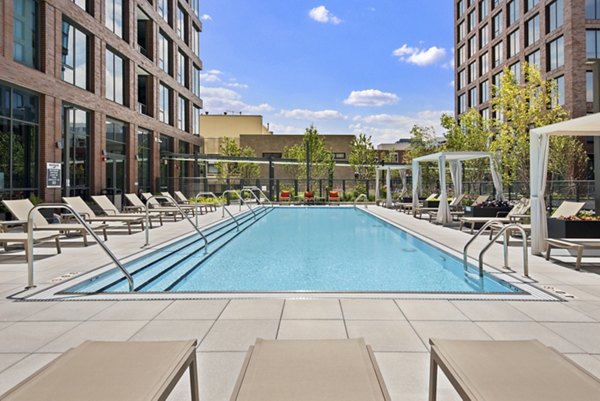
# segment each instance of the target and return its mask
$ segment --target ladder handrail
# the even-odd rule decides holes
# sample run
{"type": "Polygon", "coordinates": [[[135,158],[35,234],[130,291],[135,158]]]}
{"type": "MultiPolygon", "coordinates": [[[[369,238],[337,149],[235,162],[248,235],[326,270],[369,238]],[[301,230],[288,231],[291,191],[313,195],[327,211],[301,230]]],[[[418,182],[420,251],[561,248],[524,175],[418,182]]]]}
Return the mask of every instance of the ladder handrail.
{"type": "Polygon", "coordinates": [[[125,268],[111,250],[106,245],[102,239],[94,232],[92,228],[74,208],[68,204],[58,203],[46,203],[34,206],[28,213],[27,223],[28,249],[29,258],[28,263],[28,284],[27,289],[35,287],[33,270],[34,266],[33,247],[34,249],[33,232],[33,212],[42,209],[50,209],[63,208],[69,210],[73,216],[86,230],[90,234],[113,261],[125,276],[129,285],[129,291],[134,291],[134,281],[132,276],[125,268]]]}
{"type": "Polygon", "coordinates": [[[244,187],[239,191],[241,196],[244,192],[249,192],[256,201],[258,206],[260,206],[264,209],[266,209],[264,205],[260,202],[260,200],[252,190],[248,188],[244,187]]]}
{"type": "MultiPolygon", "coordinates": [[[[364,198],[366,201],[367,203],[368,201],[368,197],[365,193],[361,194],[354,200],[353,205],[355,208],[357,205],[357,203],[359,200],[364,198]]],[[[368,206],[365,202],[365,208],[368,208],[368,206]]]]}
{"type": "MultiPolygon", "coordinates": [[[[222,207],[223,211],[222,212],[222,217],[224,217],[224,213],[227,212],[234,221],[235,222],[237,227],[237,231],[239,231],[240,227],[240,225],[238,221],[233,215],[218,198],[213,192],[209,192],[203,191],[196,194],[195,199],[196,208],[197,208],[198,202],[198,197],[200,196],[204,196],[208,195],[215,199],[218,205],[222,207]]],[[[198,224],[198,213],[196,213],[196,227],[198,224]]]]}
{"type": "Polygon", "coordinates": [[[467,260],[468,256],[467,252],[469,247],[474,241],[483,231],[492,224],[496,222],[497,221],[491,220],[490,220],[483,224],[483,225],[472,237],[465,245],[463,249],[463,265],[465,272],[468,270],[468,264],[467,260]]]}
{"type": "MultiPolygon", "coordinates": [[[[520,224],[513,223],[503,226],[502,229],[494,237],[481,251],[479,255],[479,274],[481,278],[483,275],[483,257],[485,253],[498,238],[508,230],[516,229],[520,231],[522,235],[523,259],[524,276],[529,278],[528,265],[527,238],[526,232],[520,224]]],[[[503,244],[504,248],[505,268],[508,268],[508,245],[506,239],[503,244]]]]}
{"type": "MultiPolygon", "coordinates": [[[[171,196],[161,195],[153,195],[146,200],[145,208],[146,210],[146,242],[144,246],[149,246],[149,223],[150,219],[149,216],[150,204],[150,200],[154,199],[158,200],[159,199],[167,200],[175,206],[179,211],[182,215],[194,228],[204,241],[204,253],[207,254],[208,250],[208,241],[205,235],[203,234],[189,217],[182,209],[179,205],[171,196]]],[[[195,213],[198,213],[197,205],[196,203],[195,213]]]]}
{"type": "Polygon", "coordinates": [[[233,193],[237,195],[240,201],[239,211],[240,210],[241,212],[242,206],[243,205],[245,205],[250,211],[253,215],[253,216],[256,220],[256,214],[252,208],[248,205],[246,203],[243,199],[240,191],[234,190],[235,189],[231,189],[224,191],[222,194],[223,196],[229,193],[233,193]]]}
{"type": "Polygon", "coordinates": [[[275,207],[274,206],[272,202],[261,189],[257,186],[244,186],[243,189],[247,189],[254,190],[258,191],[267,201],[270,205],[271,207],[275,207]]]}

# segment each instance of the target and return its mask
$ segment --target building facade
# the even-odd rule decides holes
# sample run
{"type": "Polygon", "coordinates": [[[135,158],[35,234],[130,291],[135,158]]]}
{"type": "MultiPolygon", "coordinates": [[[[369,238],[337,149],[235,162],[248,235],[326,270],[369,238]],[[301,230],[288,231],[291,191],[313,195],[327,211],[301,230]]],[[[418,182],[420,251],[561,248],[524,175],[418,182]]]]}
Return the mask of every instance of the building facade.
{"type": "Polygon", "coordinates": [[[263,123],[263,116],[259,115],[225,114],[211,114],[205,113],[200,116],[201,135],[203,144],[203,153],[208,154],[219,154],[224,138],[234,139],[239,143],[240,135],[264,135],[268,136],[273,135],[268,126],[263,123]]]}
{"type": "Polygon", "coordinates": [[[523,62],[538,66],[544,79],[554,79],[557,84],[560,103],[570,112],[572,117],[579,117],[592,111],[593,93],[592,67],[588,60],[600,58],[600,0],[455,0],[455,112],[457,116],[474,107],[485,117],[491,117],[490,101],[492,85],[498,85],[503,70],[508,67],[520,78],[523,62]]]}
{"type": "Polygon", "coordinates": [[[202,104],[200,97],[200,33],[202,29],[198,0],[3,0],[0,4],[0,103],[0,188],[5,199],[36,195],[48,202],[59,201],[62,196],[88,196],[101,193],[155,191],[166,178],[189,174],[193,166],[163,159],[167,154],[200,152],[199,121],[202,104]]]}

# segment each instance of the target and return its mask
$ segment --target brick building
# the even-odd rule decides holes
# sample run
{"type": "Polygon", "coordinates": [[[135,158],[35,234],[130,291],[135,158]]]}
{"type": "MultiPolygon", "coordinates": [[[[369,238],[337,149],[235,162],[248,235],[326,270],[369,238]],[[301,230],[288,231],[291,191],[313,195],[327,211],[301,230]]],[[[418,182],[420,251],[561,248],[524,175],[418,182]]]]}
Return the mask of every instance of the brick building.
{"type": "Polygon", "coordinates": [[[191,163],[178,163],[160,158],[171,153],[191,153],[200,151],[199,120],[202,102],[199,96],[201,61],[199,57],[201,24],[199,17],[199,0],[3,0],[0,4],[0,186],[3,198],[15,198],[37,194],[47,202],[58,201],[63,195],[79,195],[87,197],[107,189],[127,192],[152,191],[169,177],[187,175],[192,169],[191,163]],[[62,176],[61,182],[49,183],[47,163],[60,163],[62,176]]]}
{"type": "Polygon", "coordinates": [[[556,79],[561,102],[574,118],[592,111],[593,92],[592,66],[588,64],[589,59],[600,58],[600,0],[455,0],[455,111],[457,116],[473,106],[485,117],[491,116],[490,98],[492,85],[497,85],[503,69],[508,67],[519,76],[524,62],[538,66],[545,79],[556,79]]]}

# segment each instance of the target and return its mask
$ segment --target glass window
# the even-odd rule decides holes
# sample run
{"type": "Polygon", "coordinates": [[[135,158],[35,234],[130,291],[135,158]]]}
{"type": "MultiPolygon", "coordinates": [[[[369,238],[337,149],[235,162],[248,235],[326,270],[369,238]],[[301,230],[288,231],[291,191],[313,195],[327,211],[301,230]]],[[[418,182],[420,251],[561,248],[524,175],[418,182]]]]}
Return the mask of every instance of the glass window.
{"type": "Polygon", "coordinates": [[[169,23],[170,21],[170,12],[171,14],[170,5],[170,0],[157,0],[157,7],[159,15],[166,21],[169,23]]]}
{"type": "Polygon", "coordinates": [[[200,17],[200,0],[191,0],[192,9],[197,17],[200,17]]]}
{"type": "Polygon", "coordinates": [[[469,13],[468,18],[468,30],[471,31],[475,28],[477,22],[476,13],[477,12],[473,11],[469,13]]]}
{"type": "Polygon", "coordinates": [[[171,124],[170,100],[171,96],[171,89],[168,87],[161,83],[159,89],[159,120],[167,124],[171,124]]]}
{"type": "Polygon", "coordinates": [[[600,30],[586,30],[586,57],[589,59],[595,59],[600,58],[600,30]]]}
{"type": "Polygon", "coordinates": [[[124,11],[123,0],[105,0],[105,26],[119,37],[123,37],[123,19],[124,11]]]}
{"type": "Polygon", "coordinates": [[[502,0],[492,0],[492,9],[496,9],[496,7],[500,4],[502,0]]]}
{"type": "Polygon", "coordinates": [[[477,40],[476,35],[474,35],[469,38],[468,42],[469,58],[473,57],[476,54],[477,50],[477,40]]]}
{"type": "Polygon", "coordinates": [[[481,115],[484,121],[486,121],[490,119],[490,109],[488,108],[486,108],[481,110],[481,115]]]}
{"type": "Polygon", "coordinates": [[[564,76],[559,76],[554,79],[556,83],[557,99],[558,104],[560,105],[564,105],[565,103],[565,85],[564,76]]]}
{"type": "Polygon", "coordinates": [[[480,57],[480,75],[482,76],[488,73],[489,71],[489,53],[487,52],[480,57]]]}
{"type": "Polygon", "coordinates": [[[529,65],[535,66],[539,69],[541,69],[541,57],[540,50],[536,50],[536,51],[526,56],[526,60],[529,65]]]}
{"type": "Polygon", "coordinates": [[[466,96],[464,93],[458,96],[458,113],[461,114],[466,112],[466,96]]]}
{"type": "Polygon", "coordinates": [[[464,39],[466,33],[465,24],[463,20],[458,26],[458,41],[460,41],[464,39]]]}
{"type": "Polygon", "coordinates": [[[177,115],[177,128],[184,131],[187,131],[187,117],[186,119],[188,100],[181,96],[178,96],[177,115]]]}
{"type": "Polygon", "coordinates": [[[200,76],[201,72],[200,68],[195,65],[193,67],[193,75],[192,90],[194,94],[198,97],[200,97],[200,76]]]}
{"type": "Polygon", "coordinates": [[[500,88],[501,86],[501,79],[503,75],[503,71],[501,71],[493,76],[492,78],[493,84],[496,88],[500,88]]]}
{"type": "Polygon", "coordinates": [[[514,56],[518,54],[520,50],[519,30],[518,29],[508,35],[508,56],[509,58],[514,56]]]}
{"type": "Polygon", "coordinates": [[[62,115],[63,123],[63,141],[64,145],[63,152],[63,177],[65,192],[65,196],[81,196],[85,198],[89,197],[90,193],[90,182],[89,178],[90,162],[90,150],[89,152],[90,130],[89,113],[73,105],[63,104],[63,111],[62,115]]]}
{"type": "Polygon", "coordinates": [[[173,138],[169,136],[164,134],[160,134],[160,156],[161,160],[160,167],[160,182],[161,190],[167,190],[171,179],[174,177],[173,172],[173,161],[168,160],[169,156],[171,156],[174,150],[174,142],[173,138]]]}
{"type": "Polygon", "coordinates": [[[63,19],[62,28],[62,68],[61,77],[64,81],[72,84],[84,89],[88,88],[87,82],[88,70],[88,53],[87,46],[88,38],[86,34],[63,19]]]}
{"type": "Polygon", "coordinates": [[[480,0],[479,5],[479,12],[480,20],[482,20],[486,18],[488,16],[489,12],[489,1],[487,0],[480,0]]]}
{"type": "Polygon", "coordinates": [[[192,48],[192,49],[194,53],[197,57],[200,57],[200,29],[194,25],[193,27],[192,48]]]}
{"type": "Polygon", "coordinates": [[[477,99],[477,87],[473,87],[468,91],[469,99],[469,107],[474,107],[478,104],[477,99]]]}
{"type": "Polygon", "coordinates": [[[564,17],[564,13],[563,0],[557,0],[547,6],[547,13],[546,11],[547,19],[547,33],[551,32],[563,25],[564,17]]]}
{"type": "Polygon", "coordinates": [[[187,57],[180,51],[178,52],[177,69],[177,82],[183,86],[188,86],[187,83],[187,57]]]}
{"type": "Polygon", "coordinates": [[[84,10],[89,11],[88,8],[88,1],[86,0],[72,0],[75,4],[84,10]]]}
{"type": "Polygon", "coordinates": [[[470,83],[475,81],[477,77],[477,72],[476,62],[471,62],[473,63],[469,64],[469,78],[468,82],[470,83]]]}
{"type": "Polygon", "coordinates": [[[586,0],[586,19],[600,19],[600,0],[586,0]]]}
{"type": "Polygon", "coordinates": [[[539,0],[525,0],[526,10],[527,11],[529,11],[535,7],[539,2],[539,0]]]}
{"type": "Polygon", "coordinates": [[[137,143],[138,180],[138,189],[140,192],[151,191],[150,172],[151,150],[151,145],[153,144],[152,137],[152,133],[148,130],[142,128],[138,128],[137,143]]]}
{"type": "Polygon", "coordinates": [[[109,153],[125,155],[126,153],[126,149],[127,127],[126,123],[110,118],[106,118],[106,151],[109,153]]]}
{"type": "Polygon", "coordinates": [[[480,48],[482,48],[486,46],[488,44],[489,40],[489,27],[486,23],[486,25],[480,29],[480,36],[479,34],[480,40],[480,48]]]}
{"type": "Polygon", "coordinates": [[[171,43],[163,32],[159,32],[159,57],[158,64],[161,69],[171,75],[171,62],[170,58],[171,50],[171,43]]]}
{"type": "Polygon", "coordinates": [[[13,0],[13,59],[17,62],[34,68],[38,67],[39,38],[38,23],[38,0],[13,0]]]}
{"type": "Polygon", "coordinates": [[[105,88],[106,90],[106,98],[120,104],[125,104],[125,98],[124,94],[125,90],[125,80],[124,59],[107,48],[106,51],[106,72],[105,76],[106,82],[105,88]]]}
{"type": "Polygon", "coordinates": [[[193,123],[193,127],[192,132],[195,135],[200,136],[200,121],[201,109],[198,105],[193,105],[193,111],[192,109],[193,114],[192,119],[193,123]]]}
{"type": "Polygon", "coordinates": [[[464,0],[459,0],[457,3],[457,10],[458,18],[462,17],[464,15],[465,9],[464,4],[464,0]]]}
{"type": "Polygon", "coordinates": [[[186,35],[187,29],[186,30],[187,25],[187,15],[183,8],[180,7],[182,6],[178,6],[177,9],[177,35],[183,40],[187,43],[187,33],[186,35]]]}
{"type": "Polygon", "coordinates": [[[480,84],[480,89],[481,103],[484,103],[489,101],[490,89],[488,80],[485,81],[480,84]]]}
{"type": "Polygon", "coordinates": [[[516,22],[518,20],[520,12],[519,7],[519,1],[521,0],[512,0],[507,3],[507,25],[509,26],[516,22]]]}
{"type": "Polygon", "coordinates": [[[547,52],[548,54],[548,71],[553,70],[564,65],[564,40],[562,36],[549,43],[547,52]]]}
{"type": "Polygon", "coordinates": [[[466,70],[462,69],[464,70],[459,71],[458,75],[457,76],[457,81],[456,85],[458,90],[463,89],[466,84],[466,70]]]}
{"type": "Polygon", "coordinates": [[[527,31],[526,42],[526,46],[529,46],[536,42],[540,39],[540,19],[539,15],[537,15],[527,21],[526,26],[527,31]]]}
{"type": "Polygon", "coordinates": [[[592,103],[593,103],[594,99],[594,95],[593,84],[594,86],[593,77],[593,72],[591,71],[586,71],[586,101],[592,103]]]}
{"type": "Polygon", "coordinates": [[[504,57],[504,49],[503,42],[498,42],[493,48],[492,53],[493,51],[493,68],[495,68],[499,66],[503,63],[504,57]]]}
{"type": "Polygon", "coordinates": [[[521,67],[519,62],[517,62],[509,67],[510,71],[512,72],[515,79],[517,83],[520,83],[521,81],[521,67]]]}
{"type": "Polygon", "coordinates": [[[493,37],[494,38],[498,37],[502,32],[503,30],[503,15],[502,11],[501,11],[496,14],[493,17],[492,21],[493,37]]]}

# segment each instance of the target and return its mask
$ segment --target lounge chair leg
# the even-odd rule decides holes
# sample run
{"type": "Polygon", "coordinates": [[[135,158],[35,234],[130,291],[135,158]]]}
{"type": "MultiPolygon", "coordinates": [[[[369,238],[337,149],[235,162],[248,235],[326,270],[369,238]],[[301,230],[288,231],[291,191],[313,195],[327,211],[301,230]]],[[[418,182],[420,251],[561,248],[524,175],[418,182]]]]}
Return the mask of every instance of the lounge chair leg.
{"type": "Polygon", "coordinates": [[[108,240],[107,235],[107,233],[106,228],[103,228],[103,230],[104,240],[106,241],[108,240]]]}
{"type": "Polygon", "coordinates": [[[189,367],[190,376],[191,396],[192,401],[199,401],[198,380],[198,375],[197,362],[195,352],[192,357],[192,361],[189,367]]]}
{"type": "Polygon", "coordinates": [[[581,269],[581,261],[584,248],[583,246],[579,246],[577,249],[576,269],[578,271],[582,270],[581,269]]]}
{"type": "Polygon", "coordinates": [[[82,231],[82,233],[84,245],[85,246],[87,247],[88,245],[87,237],[87,233],[86,231],[82,231]]]}
{"type": "Polygon", "coordinates": [[[56,244],[57,254],[60,254],[62,252],[61,249],[60,240],[58,236],[55,240],[56,244]]]}
{"type": "Polygon", "coordinates": [[[131,227],[131,223],[129,221],[127,224],[128,230],[128,234],[131,235],[132,233],[131,227]]]}
{"type": "Polygon", "coordinates": [[[436,401],[437,397],[437,372],[438,368],[432,351],[430,357],[430,370],[429,393],[429,401],[436,401]]]}
{"type": "Polygon", "coordinates": [[[552,248],[552,245],[548,243],[547,242],[546,248],[546,252],[545,259],[548,260],[549,260],[550,256],[550,252],[552,248]]]}

